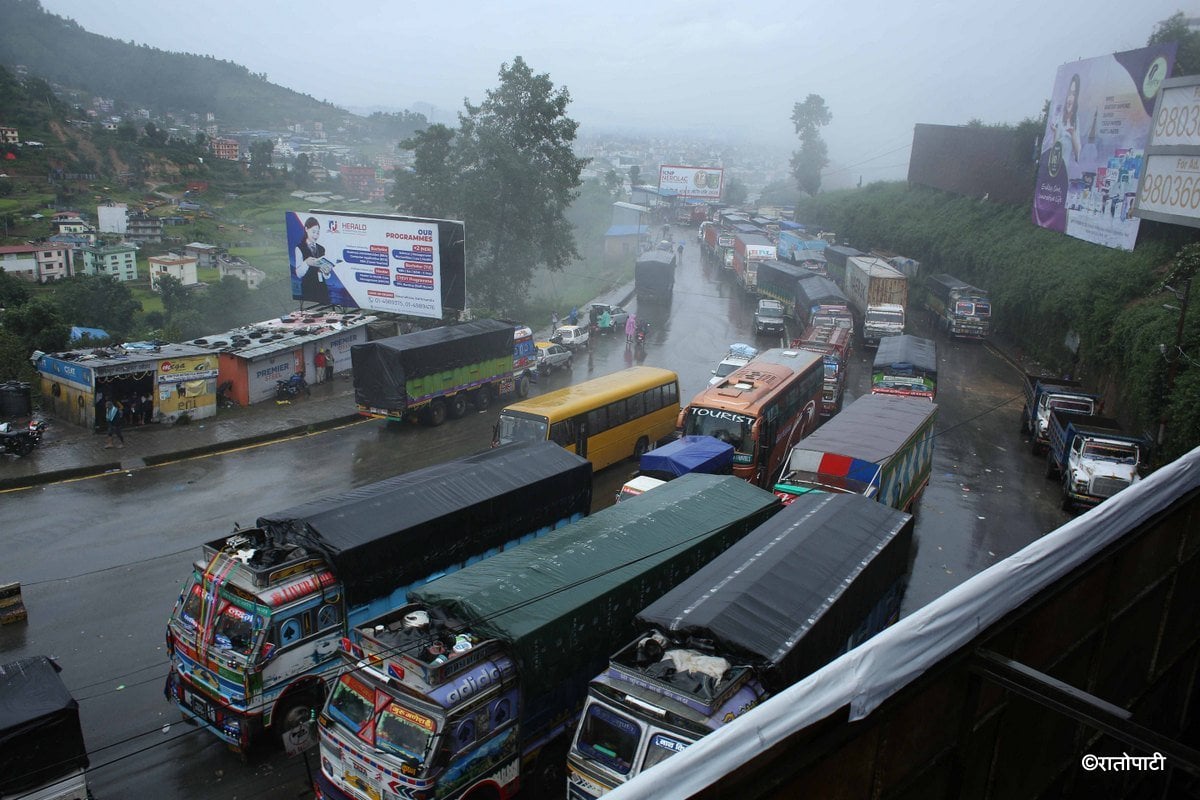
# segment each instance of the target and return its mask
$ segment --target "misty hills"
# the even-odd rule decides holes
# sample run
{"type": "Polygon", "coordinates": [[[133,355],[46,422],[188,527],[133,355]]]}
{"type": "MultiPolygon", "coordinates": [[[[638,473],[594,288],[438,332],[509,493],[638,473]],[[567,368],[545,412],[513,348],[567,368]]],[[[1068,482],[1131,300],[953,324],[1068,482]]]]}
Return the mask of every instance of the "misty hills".
{"type": "Polygon", "coordinates": [[[53,83],[103,97],[112,98],[159,113],[214,113],[222,127],[247,129],[272,128],[291,123],[317,121],[332,126],[352,115],[338,107],[272,83],[237,64],[207,56],[169,52],[89,33],[75,22],[45,11],[38,0],[0,0],[0,64],[12,71],[20,65],[33,75],[53,83]]]}

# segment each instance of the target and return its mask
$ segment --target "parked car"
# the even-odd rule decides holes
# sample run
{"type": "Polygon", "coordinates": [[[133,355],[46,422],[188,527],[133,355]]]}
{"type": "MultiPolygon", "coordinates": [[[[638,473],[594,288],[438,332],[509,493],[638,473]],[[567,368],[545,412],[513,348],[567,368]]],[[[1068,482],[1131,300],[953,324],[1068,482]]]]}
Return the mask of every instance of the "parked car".
{"type": "Polygon", "coordinates": [[[734,343],[727,354],[718,364],[715,369],[711,370],[713,376],[709,382],[710,386],[716,385],[724,381],[727,376],[740,367],[744,366],[757,355],[757,349],[749,345],[741,343],[734,343]]]}
{"type": "Polygon", "coordinates": [[[587,326],[575,325],[564,325],[559,327],[552,338],[552,342],[559,344],[573,351],[588,347],[589,334],[587,326]]]}
{"type": "MultiPolygon", "coordinates": [[[[612,319],[612,329],[622,333],[630,313],[620,306],[603,303],[594,303],[589,307],[588,312],[590,321],[598,325],[603,312],[607,310],[612,319]]],[[[605,332],[602,328],[601,333],[605,332]]]]}
{"type": "Polygon", "coordinates": [[[549,342],[536,342],[536,368],[539,374],[546,375],[557,369],[572,369],[573,353],[562,345],[549,342]]]}

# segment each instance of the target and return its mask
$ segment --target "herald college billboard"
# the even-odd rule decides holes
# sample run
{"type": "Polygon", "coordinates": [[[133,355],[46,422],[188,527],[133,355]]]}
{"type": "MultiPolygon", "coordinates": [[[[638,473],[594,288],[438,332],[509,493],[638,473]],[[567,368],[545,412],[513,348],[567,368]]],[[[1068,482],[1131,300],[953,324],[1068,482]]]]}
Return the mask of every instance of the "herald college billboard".
{"type": "Polygon", "coordinates": [[[715,167],[696,167],[669,165],[660,165],[659,186],[660,190],[668,190],[680,197],[702,198],[715,200],[721,197],[723,177],[723,168],[715,167]]]}
{"type": "Polygon", "coordinates": [[[444,290],[443,257],[447,238],[441,229],[450,226],[458,234],[449,238],[458,248],[451,261],[458,269],[451,269],[451,280],[461,294],[462,250],[462,222],[312,211],[285,213],[293,298],[320,304],[375,310],[438,319],[442,318],[444,290]]]}
{"type": "Polygon", "coordinates": [[[1034,224],[1103,246],[1133,250],[1140,220],[1130,215],[1142,170],[1155,100],[1161,85],[1173,67],[1176,45],[1169,43],[1070,63],[1058,68],[1041,148],[1032,214],[1034,224]]]}

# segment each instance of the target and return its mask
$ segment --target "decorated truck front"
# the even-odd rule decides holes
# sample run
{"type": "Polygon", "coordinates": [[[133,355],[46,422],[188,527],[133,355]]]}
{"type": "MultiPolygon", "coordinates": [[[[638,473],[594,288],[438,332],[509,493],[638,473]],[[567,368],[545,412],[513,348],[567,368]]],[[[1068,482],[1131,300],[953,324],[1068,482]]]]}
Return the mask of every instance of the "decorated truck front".
{"type": "Polygon", "coordinates": [[[985,339],[989,335],[991,324],[991,303],[987,292],[945,273],[930,276],[926,279],[923,294],[925,307],[935,319],[937,326],[951,337],[969,339],[985,339]]]}
{"type": "Polygon", "coordinates": [[[351,624],[406,602],[406,589],[583,517],[591,507],[591,464],[550,442],[510,445],[419,470],[258,519],[257,525],[207,543],[179,597],[165,633],[170,662],[165,694],[186,717],[242,752],[269,732],[277,737],[308,720],[320,705],[337,666],[337,646],[351,624]]]}

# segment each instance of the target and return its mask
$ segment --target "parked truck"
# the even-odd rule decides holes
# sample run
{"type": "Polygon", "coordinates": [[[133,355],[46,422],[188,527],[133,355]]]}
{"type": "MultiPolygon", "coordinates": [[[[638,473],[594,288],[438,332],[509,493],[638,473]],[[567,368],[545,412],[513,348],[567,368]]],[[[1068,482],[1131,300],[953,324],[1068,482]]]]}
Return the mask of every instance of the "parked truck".
{"type": "Polygon", "coordinates": [[[46,656],[32,656],[0,665],[0,798],[7,800],[87,800],[91,797],[85,775],[89,760],[81,727],[78,704],[60,677],[58,664],[46,656]]]}
{"type": "Polygon", "coordinates": [[[658,303],[670,303],[672,298],[677,260],[674,252],[655,249],[641,254],[635,264],[635,286],[639,303],[653,302],[658,303]]]}
{"type": "Polygon", "coordinates": [[[884,395],[865,395],[856,400],[793,448],[785,473],[774,489],[785,503],[792,497],[813,491],[860,494],[897,509],[909,511],[929,481],[932,466],[937,405],[884,395]]]}
{"type": "Polygon", "coordinates": [[[933,340],[906,334],[885,337],[880,340],[873,364],[871,390],[872,394],[890,394],[934,401],[936,397],[938,368],[936,344],[933,340]]]}
{"type": "Polygon", "coordinates": [[[762,298],[773,299],[783,304],[786,315],[792,315],[797,283],[802,279],[810,277],[813,273],[803,268],[774,259],[759,262],[757,269],[758,294],[762,298]]]}
{"type": "Polygon", "coordinates": [[[813,275],[798,281],[794,284],[794,294],[792,303],[793,315],[800,331],[814,324],[829,324],[853,327],[853,318],[849,301],[845,294],[831,280],[813,275]]]}
{"type": "Polygon", "coordinates": [[[1032,452],[1037,457],[1048,447],[1049,439],[1050,415],[1052,409],[1060,409],[1067,413],[1077,413],[1087,415],[1099,415],[1103,409],[1100,395],[1084,391],[1079,381],[1062,378],[1050,378],[1026,374],[1023,383],[1025,402],[1021,414],[1021,432],[1030,434],[1032,452]]]}
{"type": "Polygon", "coordinates": [[[813,252],[823,254],[828,245],[825,240],[812,236],[801,230],[780,229],[777,245],[778,258],[798,265],[808,261],[813,252]]]}
{"type": "Polygon", "coordinates": [[[483,411],[496,399],[511,396],[527,397],[534,367],[532,333],[527,327],[499,320],[483,319],[353,345],[350,350],[357,412],[368,417],[397,421],[414,418],[433,426],[440,425],[447,418],[456,419],[464,416],[470,406],[483,411]]]}
{"type": "Polygon", "coordinates": [[[1147,459],[1149,444],[1144,438],[1125,433],[1116,420],[1099,416],[1071,413],[1062,409],[1052,409],[1050,413],[1050,432],[1046,466],[1046,478],[1051,479],[1057,476],[1061,479],[1063,511],[1071,511],[1094,506],[1140,480],[1139,469],[1147,459]]]}
{"type": "Polygon", "coordinates": [[[528,798],[561,795],[568,740],[585,698],[587,679],[604,668],[608,655],[638,632],[634,622],[637,611],[686,578],[765,521],[781,507],[776,497],[730,476],[690,474],[543,537],[410,591],[409,604],[355,627],[344,647],[350,668],[341,676],[319,718],[321,763],[316,795],[323,800],[360,800],[365,797],[511,798],[519,791],[528,798]]]}
{"type": "Polygon", "coordinates": [[[742,289],[752,294],[757,294],[757,267],[760,262],[776,259],[776,247],[763,233],[738,232],[734,240],[733,268],[738,282],[742,289]]]}
{"type": "Polygon", "coordinates": [[[871,345],[878,343],[882,337],[904,333],[906,308],[908,297],[908,282],[905,275],[882,259],[858,256],[847,259],[844,289],[857,314],[861,329],[863,343],[871,345]]]}
{"type": "Polygon", "coordinates": [[[726,269],[733,269],[734,233],[722,224],[717,222],[711,222],[704,230],[704,237],[702,246],[704,254],[714,262],[726,269]]]}
{"type": "Polygon", "coordinates": [[[405,589],[583,517],[591,508],[591,463],[549,442],[514,444],[407,473],[377,483],[259,518],[256,526],[207,543],[182,591],[168,624],[166,637],[170,666],[165,693],[186,717],[243,753],[268,731],[278,738],[317,711],[337,668],[337,644],[351,625],[406,602],[405,589]]]}
{"type": "Polygon", "coordinates": [[[855,248],[844,245],[830,245],[824,251],[828,276],[840,286],[845,288],[846,273],[849,259],[853,257],[861,257],[867,255],[855,248]]]}
{"type": "Polygon", "coordinates": [[[640,457],[638,473],[623,485],[617,494],[616,501],[620,502],[649,490],[681,476],[695,472],[709,474],[731,474],[734,451],[733,445],[709,436],[683,436],[667,444],[648,451],[640,457]]]}
{"type": "Polygon", "coordinates": [[[747,712],[886,627],[898,617],[913,534],[912,516],[857,496],[811,494],[796,501],[638,614],[639,635],[611,657],[607,669],[590,682],[587,701],[568,754],[568,800],[593,800],[747,712]]]}
{"type": "Polygon", "coordinates": [[[824,381],[820,411],[822,417],[829,418],[841,410],[843,402],[848,369],[848,360],[851,353],[852,331],[848,327],[831,324],[809,326],[798,339],[794,339],[790,344],[792,348],[812,351],[822,354],[824,361],[824,381]]]}
{"type": "Polygon", "coordinates": [[[955,338],[983,340],[989,335],[991,322],[991,303],[987,292],[947,274],[930,275],[925,281],[923,296],[924,305],[934,319],[938,328],[955,338]]]}

